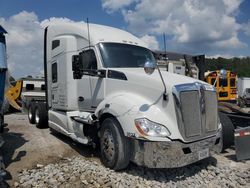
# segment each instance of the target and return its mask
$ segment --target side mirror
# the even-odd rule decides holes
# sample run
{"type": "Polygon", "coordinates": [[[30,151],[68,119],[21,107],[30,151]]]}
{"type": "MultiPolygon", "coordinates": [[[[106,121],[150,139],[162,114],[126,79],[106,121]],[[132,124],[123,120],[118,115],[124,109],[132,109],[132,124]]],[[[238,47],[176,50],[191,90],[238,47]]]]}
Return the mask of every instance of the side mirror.
{"type": "Polygon", "coordinates": [[[72,58],[72,64],[73,78],[76,79],[81,79],[83,75],[83,66],[82,64],[80,55],[73,55],[72,58]]]}
{"type": "Polygon", "coordinates": [[[144,65],[144,70],[146,74],[151,75],[154,71],[156,67],[156,64],[152,62],[147,60],[144,65]]]}

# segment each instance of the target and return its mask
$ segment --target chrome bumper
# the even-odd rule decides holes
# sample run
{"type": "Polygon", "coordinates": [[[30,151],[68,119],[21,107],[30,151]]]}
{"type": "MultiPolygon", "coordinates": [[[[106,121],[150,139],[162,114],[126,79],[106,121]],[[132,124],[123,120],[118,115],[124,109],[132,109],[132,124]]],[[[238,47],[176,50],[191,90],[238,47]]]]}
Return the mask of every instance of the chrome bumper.
{"type": "Polygon", "coordinates": [[[217,143],[220,136],[219,135],[203,140],[196,142],[186,144],[178,141],[162,142],[152,142],[137,140],[134,141],[133,146],[134,152],[132,158],[133,162],[140,166],[145,166],[151,168],[171,168],[182,167],[196,162],[204,158],[199,155],[203,151],[208,151],[208,156],[204,157],[206,158],[210,156],[210,152],[217,143]]]}

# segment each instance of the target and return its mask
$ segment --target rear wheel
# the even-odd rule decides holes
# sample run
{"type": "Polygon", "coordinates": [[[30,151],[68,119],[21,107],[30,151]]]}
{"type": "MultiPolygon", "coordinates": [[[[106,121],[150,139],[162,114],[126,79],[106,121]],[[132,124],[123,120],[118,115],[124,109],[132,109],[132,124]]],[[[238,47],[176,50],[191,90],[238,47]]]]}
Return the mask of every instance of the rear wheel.
{"type": "Polygon", "coordinates": [[[28,111],[28,117],[29,121],[31,124],[35,124],[35,106],[32,102],[29,106],[28,111]]]}
{"type": "Polygon", "coordinates": [[[101,138],[100,139],[101,159],[102,162],[105,166],[115,170],[120,170],[125,168],[128,166],[130,159],[130,143],[128,139],[124,135],[120,127],[120,125],[118,121],[114,118],[107,118],[102,124],[101,131],[100,129],[100,134],[101,138]]]}
{"type": "Polygon", "coordinates": [[[48,116],[46,108],[44,104],[38,104],[35,109],[35,123],[38,128],[44,128],[48,127],[48,116]]]}
{"type": "Polygon", "coordinates": [[[234,143],[234,128],[233,124],[230,119],[227,115],[223,113],[219,113],[220,119],[222,126],[222,135],[220,141],[222,143],[218,143],[220,144],[220,152],[222,152],[226,149],[233,145],[234,143]]]}

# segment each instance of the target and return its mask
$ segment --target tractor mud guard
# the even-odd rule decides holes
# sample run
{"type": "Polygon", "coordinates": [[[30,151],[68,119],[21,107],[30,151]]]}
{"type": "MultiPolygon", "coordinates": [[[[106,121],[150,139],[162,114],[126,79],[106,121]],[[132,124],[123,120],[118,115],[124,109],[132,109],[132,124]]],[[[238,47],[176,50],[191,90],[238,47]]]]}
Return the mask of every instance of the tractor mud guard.
{"type": "Polygon", "coordinates": [[[241,128],[235,129],[235,135],[234,133],[235,141],[235,145],[236,155],[237,161],[243,160],[250,159],[250,149],[249,145],[250,141],[250,127],[244,127],[246,128],[241,128]]]}

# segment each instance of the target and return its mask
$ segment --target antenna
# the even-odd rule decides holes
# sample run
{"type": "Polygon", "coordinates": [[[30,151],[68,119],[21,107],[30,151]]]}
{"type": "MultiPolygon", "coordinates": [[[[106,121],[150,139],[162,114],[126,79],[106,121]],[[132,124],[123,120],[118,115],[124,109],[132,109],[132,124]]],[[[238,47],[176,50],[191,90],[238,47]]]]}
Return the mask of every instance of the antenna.
{"type": "Polygon", "coordinates": [[[165,57],[167,60],[167,56],[166,45],[165,32],[163,35],[164,45],[165,57]]]}
{"type": "Polygon", "coordinates": [[[89,47],[90,49],[90,39],[89,26],[89,22],[87,17],[87,23],[88,35],[89,47]]]}
{"type": "Polygon", "coordinates": [[[165,56],[166,66],[166,70],[168,70],[168,61],[166,60],[168,60],[167,56],[166,45],[165,33],[163,33],[164,49],[165,56]]]}
{"type": "MultiPolygon", "coordinates": [[[[158,65],[156,65],[157,69],[159,74],[164,87],[163,100],[167,101],[168,99],[168,97],[166,85],[164,80],[160,69],[158,65]]],[[[166,48],[165,37],[165,33],[163,35],[164,39],[164,43],[165,53],[165,57],[166,55],[166,48]]]]}

